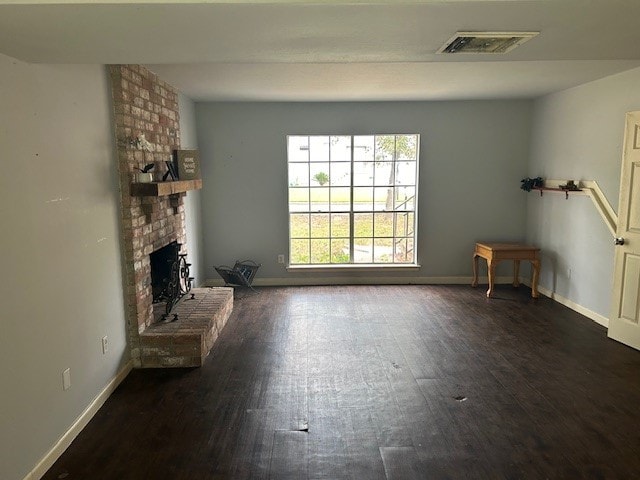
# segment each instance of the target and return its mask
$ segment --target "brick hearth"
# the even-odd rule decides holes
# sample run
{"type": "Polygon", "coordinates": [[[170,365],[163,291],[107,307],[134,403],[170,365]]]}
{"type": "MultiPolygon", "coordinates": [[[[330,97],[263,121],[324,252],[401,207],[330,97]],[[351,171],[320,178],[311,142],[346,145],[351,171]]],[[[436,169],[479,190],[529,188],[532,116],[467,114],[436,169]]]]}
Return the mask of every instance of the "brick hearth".
{"type": "Polygon", "coordinates": [[[212,288],[195,288],[190,291],[194,298],[189,294],[184,297],[173,310],[172,314],[178,314],[178,321],[154,324],[140,334],[140,355],[142,367],[194,367],[201,366],[230,315],[233,308],[233,289],[226,287],[216,287],[212,288]]]}

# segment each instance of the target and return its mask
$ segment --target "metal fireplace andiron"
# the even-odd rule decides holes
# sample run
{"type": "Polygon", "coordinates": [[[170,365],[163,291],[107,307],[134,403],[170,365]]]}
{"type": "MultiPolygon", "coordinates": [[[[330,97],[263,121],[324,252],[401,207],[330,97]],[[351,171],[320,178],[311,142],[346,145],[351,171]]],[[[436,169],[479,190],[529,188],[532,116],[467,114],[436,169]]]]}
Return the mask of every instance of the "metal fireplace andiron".
{"type": "MultiPolygon", "coordinates": [[[[163,319],[168,315],[180,299],[191,290],[192,284],[194,277],[191,278],[189,269],[191,264],[186,261],[187,253],[180,253],[182,244],[173,242],[168,245],[151,254],[151,272],[153,303],[158,303],[165,302],[165,315],[163,319]]],[[[177,315],[174,315],[174,320],[177,320],[177,315]]]]}

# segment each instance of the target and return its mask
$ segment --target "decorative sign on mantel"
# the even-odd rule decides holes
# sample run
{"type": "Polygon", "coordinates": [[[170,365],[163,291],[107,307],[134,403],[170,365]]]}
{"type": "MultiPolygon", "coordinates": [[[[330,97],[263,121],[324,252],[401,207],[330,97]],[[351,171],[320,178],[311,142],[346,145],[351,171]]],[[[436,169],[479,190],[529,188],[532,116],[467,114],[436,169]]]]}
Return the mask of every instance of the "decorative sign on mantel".
{"type": "Polygon", "coordinates": [[[197,150],[175,150],[174,153],[178,171],[178,180],[191,180],[200,179],[200,170],[199,155],[197,150]]]}

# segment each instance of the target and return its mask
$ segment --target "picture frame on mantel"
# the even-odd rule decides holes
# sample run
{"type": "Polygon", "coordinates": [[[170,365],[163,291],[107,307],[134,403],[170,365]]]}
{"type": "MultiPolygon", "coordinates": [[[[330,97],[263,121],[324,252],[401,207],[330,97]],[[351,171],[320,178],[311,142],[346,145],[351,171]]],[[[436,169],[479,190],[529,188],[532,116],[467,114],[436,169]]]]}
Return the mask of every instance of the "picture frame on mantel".
{"type": "Polygon", "coordinates": [[[175,161],[177,165],[178,180],[195,180],[201,178],[199,155],[197,150],[174,150],[175,161]]]}

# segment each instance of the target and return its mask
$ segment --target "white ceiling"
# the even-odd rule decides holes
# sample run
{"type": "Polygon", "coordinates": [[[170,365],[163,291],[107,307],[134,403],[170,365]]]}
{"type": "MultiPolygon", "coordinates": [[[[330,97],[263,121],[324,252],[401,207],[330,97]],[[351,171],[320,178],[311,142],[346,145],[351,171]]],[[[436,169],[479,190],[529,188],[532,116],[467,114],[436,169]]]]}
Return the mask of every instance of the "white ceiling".
{"type": "Polygon", "coordinates": [[[640,0],[511,0],[317,1],[291,0],[269,1],[176,1],[144,0],[133,3],[122,1],[41,0],[37,2],[0,0],[0,52],[24,61],[51,63],[142,63],[195,100],[281,100],[285,101],[424,100],[484,98],[532,98],[640,66],[640,0]],[[458,30],[500,31],[541,31],[538,36],[506,55],[434,54],[458,30]]]}

